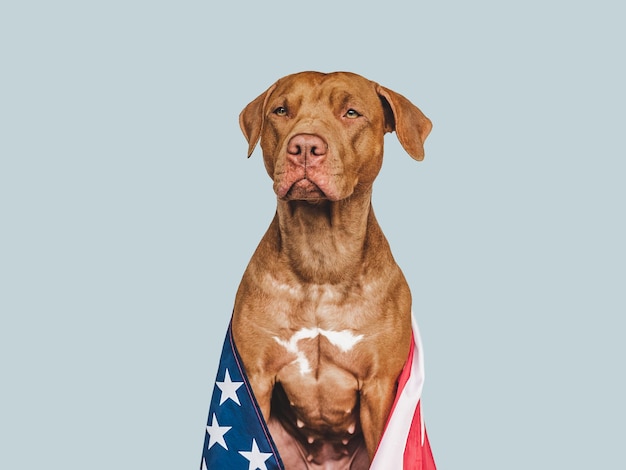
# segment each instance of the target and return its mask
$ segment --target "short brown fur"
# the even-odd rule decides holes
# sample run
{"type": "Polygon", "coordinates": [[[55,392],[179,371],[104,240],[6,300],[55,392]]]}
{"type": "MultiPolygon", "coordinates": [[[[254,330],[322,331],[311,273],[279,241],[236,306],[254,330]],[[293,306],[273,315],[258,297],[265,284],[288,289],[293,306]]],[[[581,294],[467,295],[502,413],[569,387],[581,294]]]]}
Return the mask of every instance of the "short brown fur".
{"type": "Polygon", "coordinates": [[[332,73],[305,72],[281,78],[240,113],[240,125],[249,145],[249,156],[260,139],[266,170],[273,181],[277,199],[277,212],[247,267],[237,293],[233,317],[233,334],[255,395],[287,469],[367,469],[382,434],[394,397],[397,378],[407,358],[411,339],[411,295],[405,279],[374,216],[371,205],[372,185],[382,165],[384,133],[394,131],[405,150],[416,160],[424,159],[423,143],[431,129],[430,121],[404,97],[358,75],[342,72],[332,73]],[[342,350],[326,332],[362,337],[350,350],[342,350]],[[286,346],[298,331],[304,335],[292,348],[286,346]]]}

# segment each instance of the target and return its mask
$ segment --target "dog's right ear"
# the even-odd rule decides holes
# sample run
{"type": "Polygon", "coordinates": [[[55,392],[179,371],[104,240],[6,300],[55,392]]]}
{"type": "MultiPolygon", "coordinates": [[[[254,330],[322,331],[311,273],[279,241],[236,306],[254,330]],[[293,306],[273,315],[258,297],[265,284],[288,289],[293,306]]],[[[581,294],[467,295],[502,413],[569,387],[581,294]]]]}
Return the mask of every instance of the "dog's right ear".
{"type": "Polygon", "coordinates": [[[382,86],[378,85],[377,92],[385,101],[389,106],[389,110],[384,106],[385,111],[386,125],[385,130],[388,132],[395,131],[398,138],[405,151],[413,158],[418,161],[424,160],[424,142],[432,128],[432,123],[419,109],[406,98],[400,94],[382,86]]]}
{"type": "Polygon", "coordinates": [[[276,86],[276,82],[267,90],[247,105],[239,115],[239,121],[240,127],[249,145],[248,150],[248,158],[251,156],[258,141],[261,135],[265,118],[265,112],[267,101],[272,92],[276,86]]]}

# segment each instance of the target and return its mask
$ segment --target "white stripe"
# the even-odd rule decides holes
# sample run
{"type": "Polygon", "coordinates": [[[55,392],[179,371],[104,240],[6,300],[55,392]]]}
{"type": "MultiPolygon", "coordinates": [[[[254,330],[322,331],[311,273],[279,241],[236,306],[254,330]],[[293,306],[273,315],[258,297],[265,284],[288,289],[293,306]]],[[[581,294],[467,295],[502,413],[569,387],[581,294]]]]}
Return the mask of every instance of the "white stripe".
{"type": "MultiPolygon", "coordinates": [[[[414,317],[412,315],[412,325],[415,344],[413,359],[410,376],[397,402],[393,413],[389,421],[369,470],[399,470],[403,468],[403,455],[415,410],[421,397],[424,379],[424,367],[421,340],[418,327],[414,317]]],[[[424,431],[422,422],[422,446],[424,441],[424,431]]]]}

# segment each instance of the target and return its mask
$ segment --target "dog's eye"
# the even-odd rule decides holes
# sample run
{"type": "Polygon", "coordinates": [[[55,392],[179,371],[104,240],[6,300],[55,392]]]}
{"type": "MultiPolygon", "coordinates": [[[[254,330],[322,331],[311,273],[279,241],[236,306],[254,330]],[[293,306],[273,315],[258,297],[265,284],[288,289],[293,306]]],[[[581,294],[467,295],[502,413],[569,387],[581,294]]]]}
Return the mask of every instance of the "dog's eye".
{"type": "Polygon", "coordinates": [[[275,109],[274,109],[273,113],[279,116],[286,116],[287,114],[287,110],[285,107],[281,106],[280,106],[275,109]]]}
{"type": "Polygon", "coordinates": [[[350,119],[354,119],[361,116],[362,115],[353,109],[349,109],[344,116],[350,119]]]}

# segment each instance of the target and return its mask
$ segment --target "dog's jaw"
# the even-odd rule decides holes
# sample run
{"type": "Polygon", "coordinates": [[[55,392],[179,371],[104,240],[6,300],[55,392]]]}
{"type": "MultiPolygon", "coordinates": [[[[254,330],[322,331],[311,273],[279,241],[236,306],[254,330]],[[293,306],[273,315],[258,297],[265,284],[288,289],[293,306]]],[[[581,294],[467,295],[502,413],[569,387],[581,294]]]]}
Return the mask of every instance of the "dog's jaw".
{"type": "Polygon", "coordinates": [[[286,200],[294,200],[317,201],[325,199],[329,199],[319,186],[309,179],[307,178],[302,178],[289,187],[285,193],[284,188],[282,188],[277,192],[277,196],[281,199],[286,200]]]}

